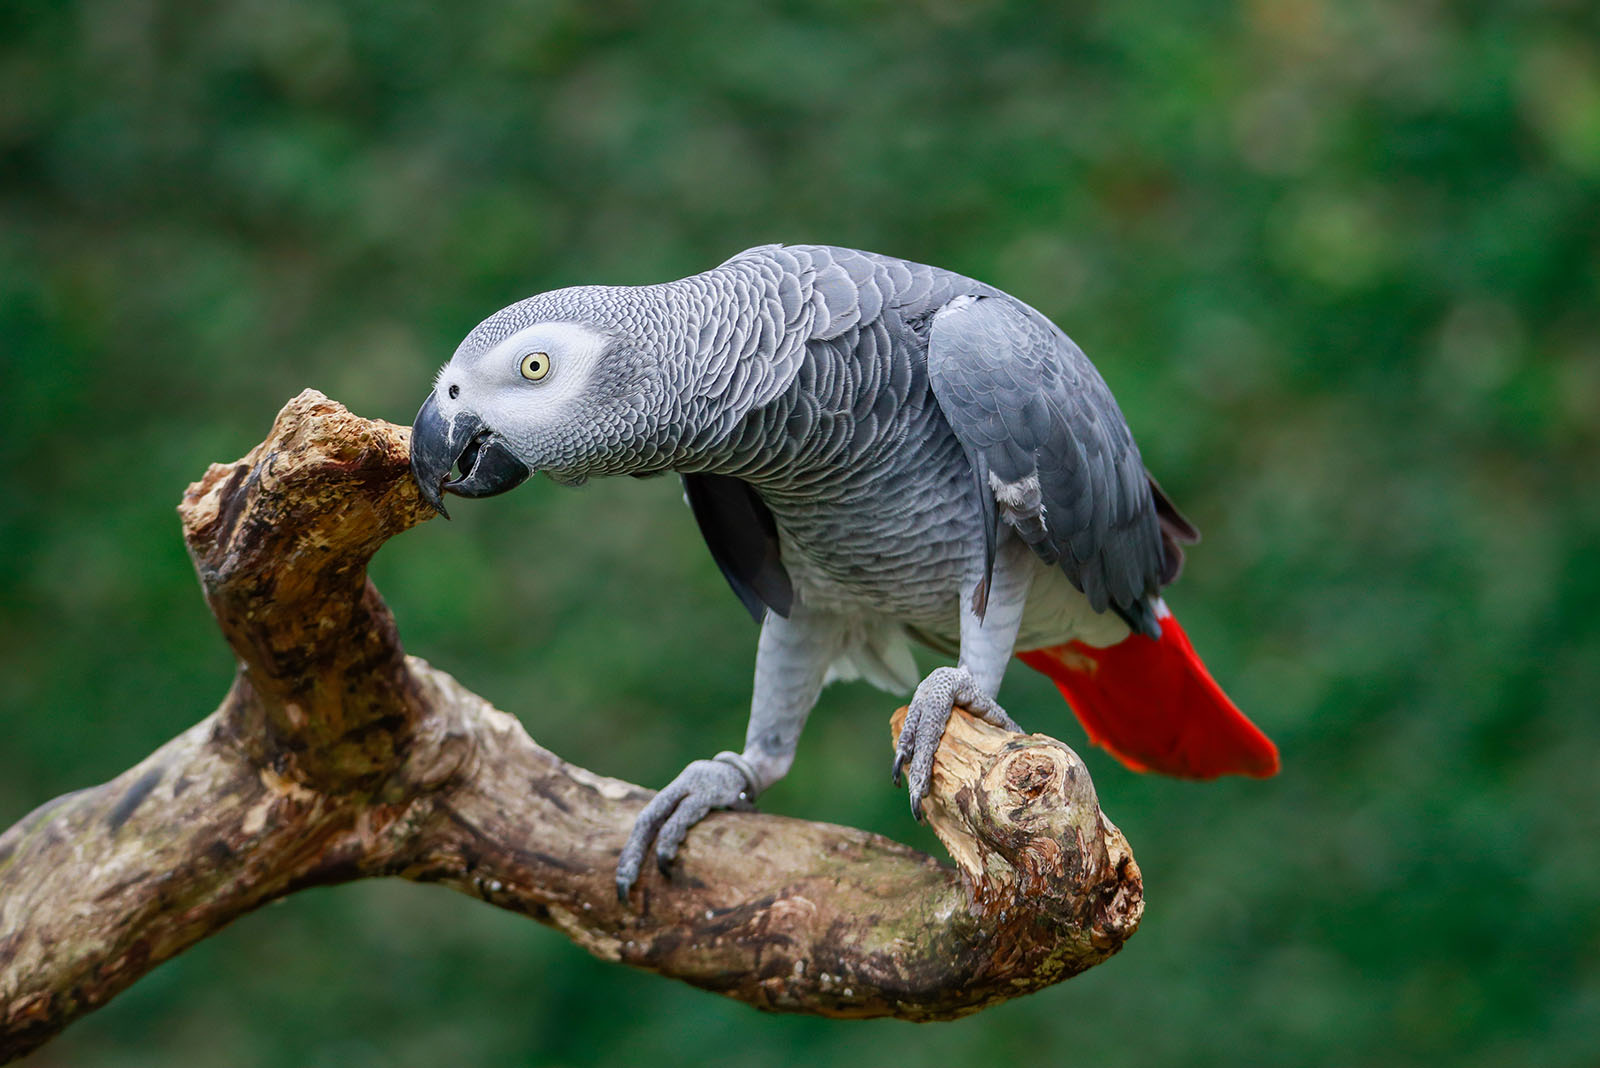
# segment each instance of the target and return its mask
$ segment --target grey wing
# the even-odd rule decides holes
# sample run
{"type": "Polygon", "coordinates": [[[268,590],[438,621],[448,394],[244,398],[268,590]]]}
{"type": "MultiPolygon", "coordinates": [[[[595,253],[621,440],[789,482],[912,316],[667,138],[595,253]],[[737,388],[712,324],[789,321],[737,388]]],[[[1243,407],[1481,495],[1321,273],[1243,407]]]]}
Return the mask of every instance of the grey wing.
{"type": "Polygon", "coordinates": [[[1164,579],[1175,574],[1177,560],[1170,560],[1150,483],[1130,431],[1107,386],[1079,348],[1041,316],[1006,296],[958,297],[934,315],[929,336],[928,371],[934,395],[973,467],[988,524],[988,563],[992,567],[996,512],[1047,562],[1057,564],[1097,611],[1113,610],[1136,630],[1158,638],[1160,631],[1151,603],[1164,579]]]}

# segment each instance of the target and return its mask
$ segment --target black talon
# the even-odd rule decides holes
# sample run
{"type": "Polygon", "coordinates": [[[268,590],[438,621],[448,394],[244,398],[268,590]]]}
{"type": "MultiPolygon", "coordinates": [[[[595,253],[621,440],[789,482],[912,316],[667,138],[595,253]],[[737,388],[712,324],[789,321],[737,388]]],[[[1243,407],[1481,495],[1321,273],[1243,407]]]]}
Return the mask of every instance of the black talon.
{"type": "Polygon", "coordinates": [[[892,764],[891,773],[891,781],[894,787],[899,788],[903,783],[902,770],[907,757],[898,751],[892,764]]]}
{"type": "Polygon", "coordinates": [[[656,857],[656,867],[663,877],[670,880],[671,876],[671,866],[673,858],[667,857],[657,852],[656,857]]]}
{"type": "Polygon", "coordinates": [[[627,906],[629,903],[629,892],[632,884],[618,877],[616,884],[617,898],[620,905],[627,906]]]}
{"type": "Polygon", "coordinates": [[[926,823],[926,819],[922,804],[922,799],[919,796],[911,801],[911,807],[914,818],[919,824],[926,823]]]}

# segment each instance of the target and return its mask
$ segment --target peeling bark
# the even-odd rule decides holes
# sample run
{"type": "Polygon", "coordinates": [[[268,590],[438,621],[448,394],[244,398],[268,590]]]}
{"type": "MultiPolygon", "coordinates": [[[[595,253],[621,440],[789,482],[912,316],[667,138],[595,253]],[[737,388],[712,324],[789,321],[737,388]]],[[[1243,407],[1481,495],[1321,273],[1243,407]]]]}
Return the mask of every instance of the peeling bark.
{"type": "Polygon", "coordinates": [[[1124,838],[1100,811],[1086,768],[1060,741],[998,730],[958,711],[937,755],[928,818],[957,865],[953,868],[873,833],[751,812],[716,812],[691,833],[669,878],[648,872],[626,907],[615,901],[614,860],[649,791],[569,765],[533,742],[518,722],[401,648],[393,619],[365,573],[381,543],[432,515],[409,476],[406,428],[361,419],[311,390],[285,406],[264,443],[235,465],[213,465],[180,505],[185,536],[207,599],[240,664],[235,683],[216,711],[111,782],[49,801],[0,836],[0,1062],[30,1051],[154,967],[248,911],[300,888],[384,875],[438,883],[556,927],[594,955],[646,968],[766,1009],[846,1017],[952,1018],[1051,984],[1105,960],[1135,931],[1142,911],[1142,881],[1124,838]]]}

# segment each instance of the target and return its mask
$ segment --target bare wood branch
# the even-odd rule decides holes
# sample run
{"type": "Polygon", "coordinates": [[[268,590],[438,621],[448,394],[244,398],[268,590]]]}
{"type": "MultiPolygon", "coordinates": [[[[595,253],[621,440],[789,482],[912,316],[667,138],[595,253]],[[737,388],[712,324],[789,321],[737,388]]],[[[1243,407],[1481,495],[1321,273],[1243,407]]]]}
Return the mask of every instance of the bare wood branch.
{"type": "Polygon", "coordinates": [[[259,905],[304,887],[384,875],[439,883],[554,926],[594,954],[666,974],[766,1009],[849,1017],[950,1018],[1047,986],[1106,959],[1135,931],[1142,911],[1142,883],[1125,840],[1101,813],[1087,772],[1072,750],[1052,739],[1006,733],[958,712],[937,757],[928,817],[957,864],[956,869],[869,832],[755,813],[715,813],[693,831],[669,880],[649,873],[626,908],[614,899],[614,859],[649,791],[569,765],[534,743],[516,721],[420,660],[404,656],[391,615],[366,577],[366,565],[381,543],[430,516],[408,474],[406,428],[360,419],[311,390],[282,410],[267,440],[236,465],[215,465],[188,491],[179,512],[206,596],[241,665],[234,685],[217,711],[111,782],[50,801],[0,836],[0,1061],[31,1050],[165,960],[259,905]]]}

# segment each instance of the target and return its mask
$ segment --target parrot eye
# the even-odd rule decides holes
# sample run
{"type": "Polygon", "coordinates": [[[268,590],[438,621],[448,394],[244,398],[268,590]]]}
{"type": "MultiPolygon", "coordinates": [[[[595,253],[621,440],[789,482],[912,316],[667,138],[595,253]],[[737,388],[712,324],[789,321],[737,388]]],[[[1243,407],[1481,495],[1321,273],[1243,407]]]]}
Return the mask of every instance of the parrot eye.
{"type": "Polygon", "coordinates": [[[543,352],[532,352],[523,357],[520,366],[521,373],[527,380],[536,381],[542,379],[548,374],[551,367],[551,360],[548,354],[543,352]]]}

